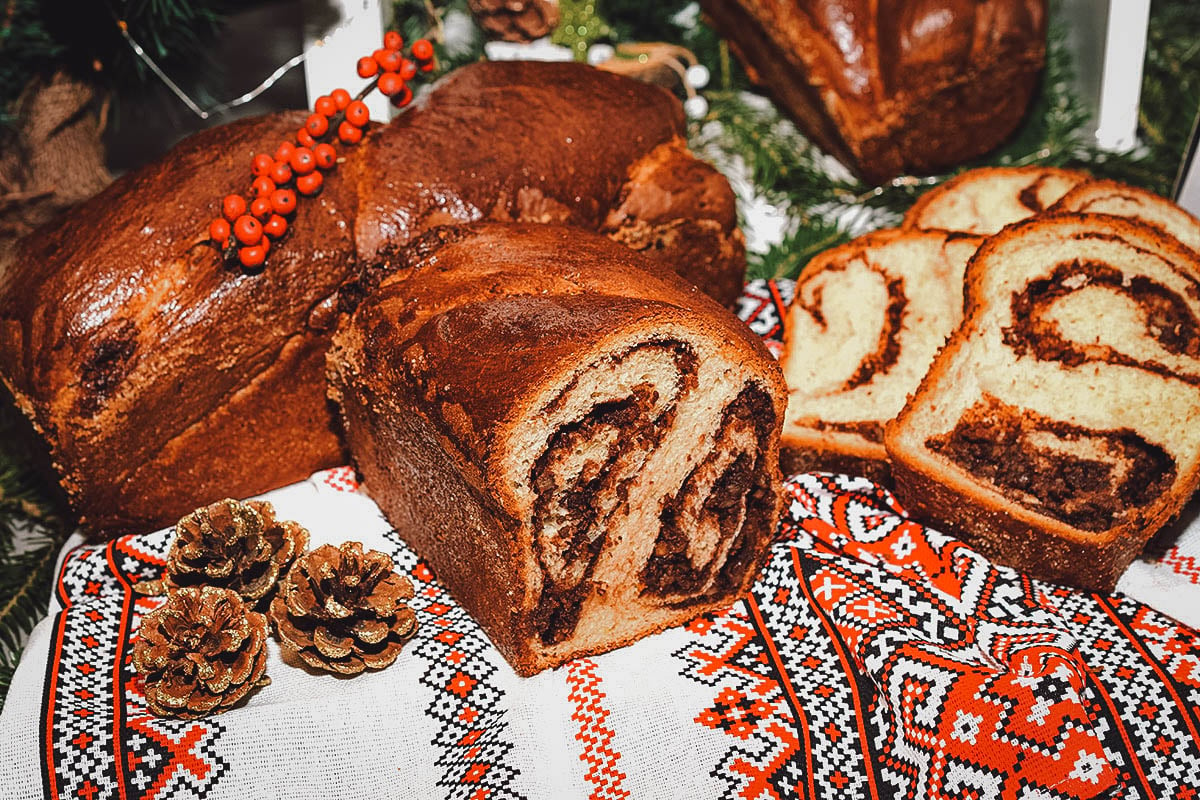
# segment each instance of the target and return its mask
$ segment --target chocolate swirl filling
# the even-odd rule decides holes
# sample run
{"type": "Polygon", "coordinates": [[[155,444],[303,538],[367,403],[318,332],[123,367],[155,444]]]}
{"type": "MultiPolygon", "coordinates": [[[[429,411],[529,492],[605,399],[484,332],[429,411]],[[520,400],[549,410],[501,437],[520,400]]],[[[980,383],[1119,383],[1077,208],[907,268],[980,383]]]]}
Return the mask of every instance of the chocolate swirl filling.
{"type": "MultiPolygon", "coordinates": [[[[890,276],[870,263],[864,256],[860,256],[881,279],[886,292],[887,302],[881,326],[873,348],[864,354],[853,374],[848,377],[836,391],[845,392],[868,383],[879,373],[885,373],[896,364],[901,350],[900,337],[905,312],[908,306],[908,299],[903,278],[890,276]]],[[[813,290],[810,298],[800,297],[794,302],[809,314],[815,324],[823,331],[828,330],[829,322],[825,312],[824,286],[818,286],[813,290]]]]}
{"type": "Polygon", "coordinates": [[[745,531],[762,529],[767,507],[769,471],[758,460],[757,441],[766,434],[772,414],[770,398],[760,387],[748,386],[725,408],[713,445],[684,482],[679,492],[665,501],[660,515],[661,529],[652,554],[641,574],[646,594],[692,599],[731,590],[735,576],[740,575],[754,544],[745,537],[745,531]],[[689,538],[687,529],[695,531],[689,538]]]}
{"type": "Polygon", "coordinates": [[[1141,309],[1146,335],[1170,354],[1200,357],[1200,324],[1191,312],[1185,299],[1168,287],[1142,275],[1126,276],[1118,269],[1105,263],[1076,260],[1057,265],[1050,277],[1029,282],[1021,292],[1014,292],[1011,302],[1012,325],[1003,329],[1003,342],[1020,355],[1030,355],[1040,360],[1060,362],[1067,366],[1077,366],[1089,360],[1134,367],[1195,383],[1200,379],[1185,375],[1155,361],[1139,361],[1105,344],[1085,344],[1068,340],[1050,317],[1050,311],[1056,301],[1087,286],[1100,286],[1128,296],[1141,309]]]}
{"type": "Polygon", "coordinates": [[[925,446],[951,460],[972,475],[997,487],[1002,493],[1083,531],[1100,532],[1117,524],[1128,509],[1147,505],[1173,484],[1177,470],[1175,461],[1164,449],[1127,428],[1097,431],[1053,420],[986,396],[963,414],[950,432],[927,439],[925,446]]]}
{"type": "MultiPolygon", "coordinates": [[[[678,403],[695,386],[696,356],[685,344],[664,342],[643,345],[617,357],[616,366],[648,357],[672,365],[674,380],[637,383],[626,396],[597,403],[580,418],[556,430],[530,472],[530,484],[539,495],[533,511],[534,548],[543,577],[542,595],[531,617],[542,643],[552,645],[569,638],[578,623],[582,603],[591,589],[589,579],[606,541],[607,522],[627,504],[628,486],[673,423],[678,403]]],[[[550,406],[560,406],[580,387],[570,386],[550,406]]]]}

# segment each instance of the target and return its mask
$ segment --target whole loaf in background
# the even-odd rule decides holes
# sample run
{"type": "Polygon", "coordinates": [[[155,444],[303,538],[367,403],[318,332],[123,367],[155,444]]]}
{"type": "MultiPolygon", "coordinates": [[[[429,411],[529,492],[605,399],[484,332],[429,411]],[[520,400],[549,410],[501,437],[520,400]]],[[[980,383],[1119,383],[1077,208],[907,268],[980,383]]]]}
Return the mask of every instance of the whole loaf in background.
{"type": "Polygon", "coordinates": [[[753,80],[772,96],[810,138],[869,182],[881,182],[907,172],[937,172],[979,156],[1003,142],[1017,128],[1032,95],[1045,57],[1046,0],[700,0],[720,35],[728,40],[753,80]]]}
{"type": "Polygon", "coordinates": [[[303,111],[221,125],[188,139],[160,160],[124,177],[59,220],[22,241],[13,267],[0,276],[0,380],[48,446],[50,461],[83,527],[96,537],[152,530],[218,498],[251,496],[347,460],[325,397],[324,354],[339,316],[358,302],[361,273],[387,271],[390,259],[405,243],[437,224],[478,220],[557,222],[599,230],[646,251],[664,270],[679,266],[689,279],[728,303],[740,288],[746,265],[729,186],[717,172],[691,158],[683,144],[684,117],[678,100],[664,90],[579,64],[479,63],[453,72],[389,126],[375,128],[358,146],[342,148],[343,161],[329,175],[320,196],[301,202],[288,236],[274,247],[264,272],[251,275],[224,263],[206,231],[225,194],[246,189],[253,154],[273,151],[304,123],[303,111]]]}

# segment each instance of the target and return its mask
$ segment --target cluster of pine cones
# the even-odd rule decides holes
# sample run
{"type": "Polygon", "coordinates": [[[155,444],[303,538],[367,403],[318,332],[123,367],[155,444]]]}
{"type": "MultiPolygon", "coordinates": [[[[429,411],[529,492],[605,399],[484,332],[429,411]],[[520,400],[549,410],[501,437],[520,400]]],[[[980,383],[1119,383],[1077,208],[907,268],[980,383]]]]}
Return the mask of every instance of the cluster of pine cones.
{"type": "Polygon", "coordinates": [[[167,594],[166,603],[143,618],[133,652],[133,665],[142,678],[148,707],[159,716],[194,718],[227,710],[265,682],[268,621],[284,647],[313,668],[347,675],[390,665],[416,630],[416,616],[405,602],[414,596],[411,582],[394,571],[391,558],[378,551],[365,551],[359,542],[322,546],[307,552],[309,532],[294,521],[278,520],[269,502],[224,500],[196,510],[178,522],[162,580],[138,584],[135,589],[146,594],[167,594]]]}

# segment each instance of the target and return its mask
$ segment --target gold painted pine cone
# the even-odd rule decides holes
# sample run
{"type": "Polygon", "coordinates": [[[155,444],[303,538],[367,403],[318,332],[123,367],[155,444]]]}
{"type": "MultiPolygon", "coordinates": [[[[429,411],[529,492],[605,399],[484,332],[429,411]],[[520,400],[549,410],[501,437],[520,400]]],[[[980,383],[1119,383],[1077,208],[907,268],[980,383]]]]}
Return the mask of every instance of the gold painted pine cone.
{"type": "Polygon", "coordinates": [[[239,702],[255,687],[265,685],[267,622],[263,614],[250,611],[237,593],[224,587],[182,587],[170,593],[165,604],[143,617],[133,651],[133,667],[142,676],[147,705],[156,715],[192,719],[224,711],[239,702]]]}
{"type": "Polygon", "coordinates": [[[394,662],[404,644],[416,633],[416,616],[405,602],[415,596],[411,582],[394,571],[391,557],[377,551],[364,551],[360,542],[347,542],[340,546],[324,545],[298,558],[281,582],[280,589],[270,605],[269,616],[282,644],[312,667],[341,674],[356,674],[367,668],[380,669],[394,662]]]}
{"type": "Polygon", "coordinates": [[[204,585],[220,586],[232,589],[248,601],[256,601],[270,593],[297,555],[307,548],[309,535],[307,530],[292,520],[277,520],[272,505],[264,501],[241,501],[226,499],[194,511],[180,520],[175,527],[176,537],[169,552],[161,590],[169,591],[181,586],[204,585]]]}

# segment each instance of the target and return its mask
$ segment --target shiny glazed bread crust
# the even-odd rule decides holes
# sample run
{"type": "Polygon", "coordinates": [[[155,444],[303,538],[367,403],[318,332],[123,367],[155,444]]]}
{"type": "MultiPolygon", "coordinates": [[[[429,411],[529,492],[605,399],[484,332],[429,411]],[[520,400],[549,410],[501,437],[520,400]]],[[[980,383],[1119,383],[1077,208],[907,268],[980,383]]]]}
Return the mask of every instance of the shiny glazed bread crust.
{"type": "MultiPolygon", "coordinates": [[[[574,64],[483,64],[455,71],[392,125],[374,129],[328,176],[320,196],[301,202],[288,237],[276,246],[263,273],[251,276],[225,266],[205,236],[224,194],[245,190],[252,156],[291,138],[304,119],[302,111],[237,122],[198,134],[22,242],[13,266],[0,276],[0,379],[48,446],[50,460],[84,527],[95,537],[153,529],[219,497],[253,495],[346,460],[324,395],[323,358],[336,318],[361,298],[342,285],[363,286],[362,272],[386,270],[390,253],[430,226],[456,219],[559,220],[597,229],[626,197],[655,192],[654,150],[679,141],[684,121],[677,100],[658,88],[574,64]]],[[[732,224],[732,192],[709,167],[696,167],[697,180],[660,205],[717,231],[712,241],[723,249],[719,267],[688,255],[687,242],[659,253],[669,268],[698,264],[697,278],[726,299],[744,271],[740,235],[732,224]]]]}
{"type": "Polygon", "coordinates": [[[521,674],[529,674],[578,656],[602,652],[727,603],[747,588],[759,567],[777,521],[779,497],[779,434],[786,394],[780,369],[759,340],[731,314],[674,276],[647,273],[644,257],[596,234],[553,225],[479,224],[437,229],[421,237],[339,331],[329,354],[330,393],[342,410],[347,438],[367,491],[521,674]]]}

